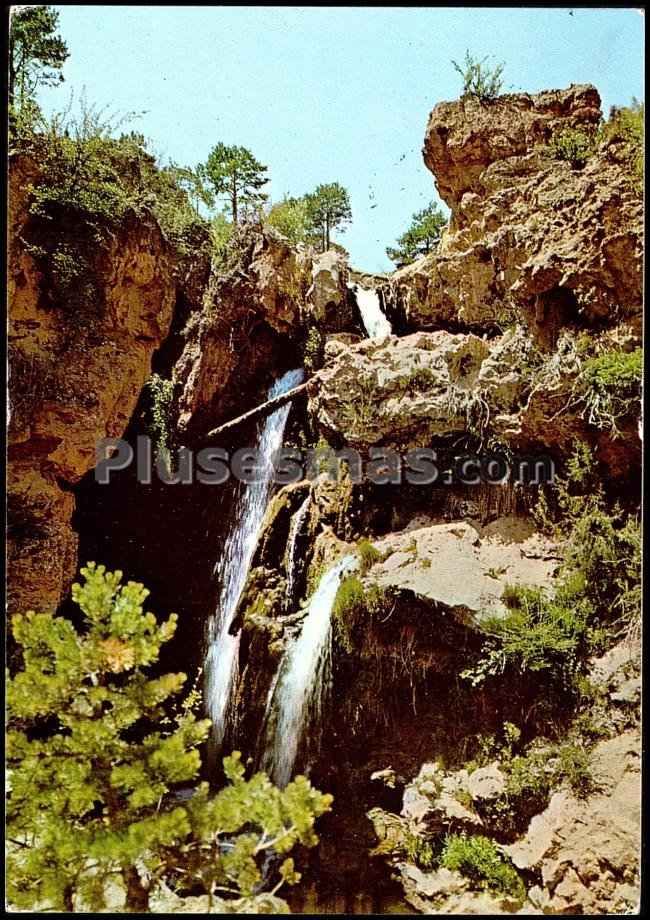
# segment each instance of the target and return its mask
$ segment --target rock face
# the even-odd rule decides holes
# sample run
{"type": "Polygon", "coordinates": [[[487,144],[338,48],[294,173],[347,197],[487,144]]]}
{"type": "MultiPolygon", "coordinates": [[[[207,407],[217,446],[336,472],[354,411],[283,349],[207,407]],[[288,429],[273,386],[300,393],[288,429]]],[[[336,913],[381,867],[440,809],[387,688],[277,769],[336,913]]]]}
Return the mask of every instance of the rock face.
{"type": "Polygon", "coordinates": [[[418,596],[478,618],[499,615],[506,611],[500,599],[506,584],[544,586],[549,584],[557,564],[557,551],[552,542],[519,519],[512,517],[498,519],[484,529],[476,522],[461,522],[420,527],[396,534],[389,534],[374,544],[384,558],[372,567],[368,577],[374,583],[384,588],[411,591],[418,596]]]}
{"type": "Polygon", "coordinates": [[[47,277],[24,242],[30,237],[29,182],[39,172],[34,163],[24,160],[10,164],[11,241],[8,270],[10,311],[9,345],[11,418],[9,436],[10,479],[9,484],[10,531],[9,564],[10,610],[31,608],[54,609],[69,586],[76,567],[76,537],[70,525],[75,500],[69,489],[95,464],[95,446],[98,438],[122,436],[151,368],[151,358],[169,330],[176,293],[171,254],[154,219],[129,219],[104,247],[97,247],[91,268],[96,297],[80,315],[71,314],[68,304],[52,300],[47,277]]]}
{"type": "Polygon", "coordinates": [[[573,86],[566,90],[504,96],[487,105],[470,98],[435,106],[429,118],[424,145],[424,162],[435,175],[437,188],[453,214],[439,251],[396,272],[389,283],[387,296],[398,302],[407,328],[503,328],[514,320],[524,320],[534,337],[550,348],[561,329],[573,323],[598,320],[615,323],[628,316],[638,324],[641,310],[642,202],[630,185],[614,144],[604,141],[582,170],[552,157],[547,142],[563,129],[593,130],[600,117],[600,98],[593,86],[573,86]]]}
{"type": "Polygon", "coordinates": [[[317,257],[311,249],[290,247],[284,239],[271,231],[265,230],[254,235],[245,248],[237,268],[224,275],[222,269],[215,269],[205,294],[201,310],[186,327],[184,350],[174,369],[174,378],[178,394],[178,429],[183,438],[198,437],[206,432],[208,425],[222,420],[229,414],[235,415],[244,406],[249,407],[261,396],[260,385],[270,382],[270,375],[302,363],[306,328],[313,322],[322,330],[336,332],[345,327],[348,307],[346,262],[341,254],[329,251],[317,257]]]}
{"type": "Polygon", "coordinates": [[[638,909],[639,831],[641,816],[640,777],[640,739],[638,731],[629,731],[598,744],[590,757],[598,792],[584,802],[565,791],[555,793],[545,811],[533,818],[526,837],[505,848],[517,868],[537,872],[542,884],[529,893],[532,901],[546,913],[600,914],[605,913],[627,913],[638,909]]]}

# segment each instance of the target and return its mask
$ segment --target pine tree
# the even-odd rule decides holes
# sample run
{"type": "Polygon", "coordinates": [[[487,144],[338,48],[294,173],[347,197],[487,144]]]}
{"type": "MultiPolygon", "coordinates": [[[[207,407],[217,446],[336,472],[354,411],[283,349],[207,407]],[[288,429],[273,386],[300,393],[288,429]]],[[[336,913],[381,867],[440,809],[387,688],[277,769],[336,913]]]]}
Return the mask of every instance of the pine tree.
{"type": "Polygon", "coordinates": [[[314,819],[329,809],[332,797],[315,791],[303,776],[279,791],[262,772],[246,780],[238,752],[223,761],[228,784],[214,795],[205,782],[195,786],[193,795],[182,803],[173,793],[181,786],[194,786],[202,764],[198,747],[206,740],[210,722],[196,717],[197,692],[190,693],[182,704],[171,705],[187,680],[181,672],[148,677],[146,670],[158,660],[160,647],[172,637],[176,627],[175,614],[161,624],[142,607],[149,592],[139,583],[121,584],[121,574],[90,563],[82,571],[85,583],[73,585],[73,598],[85,616],[82,631],[60,616],[31,612],[13,617],[12,631],[23,660],[17,672],[7,680],[9,719],[7,742],[10,788],[7,811],[9,901],[20,910],[98,910],[105,907],[108,885],[122,889],[126,911],[147,911],[151,894],[163,885],[180,895],[199,886],[211,899],[226,900],[230,910],[255,910],[265,884],[273,897],[284,883],[294,883],[300,878],[287,854],[295,844],[315,845],[314,819]],[[272,878],[261,873],[260,861],[271,852],[284,856],[272,878]]]}
{"type": "Polygon", "coordinates": [[[349,195],[346,189],[337,182],[317,186],[314,192],[305,196],[307,203],[310,220],[314,229],[318,231],[321,237],[322,252],[329,249],[331,241],[331,232],[336,229],[343,230],[345,224],[349,223],[352,219],[349,195]]]}
{"type": "Polygon", "coordinates": [[[56,32],[59,14],[50,6],[40,5],[30,6],[26,5],[12,9],[9,42],[9,106],[21,108],[32,99],[38,85],[52,85],[63,81],[61,69],[69,54],[66,43],[56,32]]]}
{"type": "Polygon", "coordinates": [[[212,184],[215,194],[225,196],[230,204],[233,223],[238,225],[242,209],[259,206],[268,197],[259,190],[268,183],[267,167],[262,165],[249,150],[240,146],[228,146],[219,142],[212,150],[205,165],[201,170],[206,179],[212,184]]]}
{"type": "Polygon", "coordinates": [[[437,203],[433,202],[427,207],[413,215],[411,224],[407,231],[399,237],[395,248],[389,246],[386,250],[387,255],[399,267],[410,263],[434,250],[438,246],[442,232],[448,221],[437,203]]]}

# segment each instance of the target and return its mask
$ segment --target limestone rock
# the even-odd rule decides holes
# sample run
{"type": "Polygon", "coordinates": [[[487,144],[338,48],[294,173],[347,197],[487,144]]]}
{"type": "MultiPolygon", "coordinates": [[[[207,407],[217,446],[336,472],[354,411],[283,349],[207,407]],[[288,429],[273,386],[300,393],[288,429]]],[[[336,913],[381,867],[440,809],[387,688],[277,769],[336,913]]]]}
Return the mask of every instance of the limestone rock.
{"type": "Polygon", "coordinates": [[[527,833],[522,839],[504,848],[518,868],[538,871],[543,882],[542,900],[548,912],[582,914],[628,912],[635,907],[638,900],[638,876],[640,845],[640,740],[638,731],[630,731],[597,744],[591,756],[591,766],[599,791],[585,800],[578,800],[566,790],[554,793],[545,811],[533,818],[527,833]]]}
{"type": "Polygon", "coordinates": [[[506,784],[506,778],[500,769],[497,760],[487,766],[476,769],[470,774],[468,784],[468,790],[474,802],[479,803],[489,802],[498,798],[505,792],[506,784]]]}
{"type": "Polygon", "coordinates": [[[452,210],[452,221],[437,252],[395,273],[384,289],[408,329],[465,328],[503,328],[514,320],[525,321],[541,344],[550,348],[562,326],[596,318],[617,323],[622,315],[634,317],[637,328],[641,310],[642,202],[627,180],[627,168],[618,161],[616,147],[605,141],[580,171],[567,162],[553,159],[547,144],[554,134],[567,129],[592,130],[600,119],[600,98],[593,86],[572,86],[565,90],[505,95],[486,105],[470,97],[437,105],[430,114],[424,145],[424,162],[434,174],[440,194],[452,210]]]}
{"type": "Polygon", "coordinates": [[[39,166],[25,157],[12,161],[10,172],[11,233],[8,271],[10,395],[9,461],[12,468],[9,500],[13,513],[10,523],[9,581],[11,611],[33,606],[53,611],[67,590],[76,569],[76,538],[70,524],[75,502],[69,488],[94,466],[97,440],[123,435],[151,369],[151,357],[166,336],[171,322],[176,284],[171,251],[153,217],[130,215],[103,246],[97,246],[87,270],[92,274],[94,292],[79,314],[71,315],[69,304],[57,301],[46,274],[28,247],[30,228],[29,183],[38,179],[39,166]]]}
{"type": "Polygon", "coordinates": [[[349,446],[361,448],[369,445],[384,444],[411,446],[427,443],[432,435],[443,435],[466,430],[466,414],[482,363],[489,353],[489,346],[477,337],[438,332],[430,334],[420,333],[400,339],[391,337],[377,341],[366,340],[340,351],[336,358],[322,369],[310,400],[310,412],[317,418],[322,431],[339,434],[349,446]]]}
{"type": "Polygon", "coordinates": [[[476,617],[502,614],[506,610],[500,599],[506,584],[549,585],[557,563],[557,551],[552,542],[515,517],[502,517],[483,530],[476,522],[461,521],[453,523],[431,525],[387,535],[374,543],[385,560],[376,563],[367,575],[367,579],[384,587],[410,591],[450,609],[476,617]]]}

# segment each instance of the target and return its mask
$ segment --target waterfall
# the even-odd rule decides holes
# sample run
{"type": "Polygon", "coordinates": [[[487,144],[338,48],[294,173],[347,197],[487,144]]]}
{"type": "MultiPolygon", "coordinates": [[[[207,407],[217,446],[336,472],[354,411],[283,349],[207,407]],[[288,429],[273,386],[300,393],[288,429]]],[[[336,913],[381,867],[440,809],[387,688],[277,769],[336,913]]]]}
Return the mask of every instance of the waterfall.
{"type": "MultiPolygon", "coordinates": [[[[213,726],[213,741],[216,748],[220,748],[224,739],[230,696],[237,672],[240,635],[230,635],[230,629],[245,584],[257,541],[259,531],[273,487],[273,468],[270,461],[274,453],[280,448],[290,408],[289,403],[268,416],[258,427],[258,438],[256,446],[264,472],[256,482],[244,484],[236,501],[230,530],[227,535],[222,553],[215,567],[221,583],[217,608],[209,623],[207,650],[204,663],[206,707],[213,726]]],[[[273,384],[268,393],[269,399],[284,393],[302,381],[304,374],[302,368],[287,372],[273,384]]]]}
{"type": "Polygon", "coordinates": [[[348,283],[348,288],[354,293],[367,336],[371,338],[377,338],[391,335],[392,331],[391,325],[381,309],[379,296],[374,289],[366,289],[355,283],[348,283]]]}
{"type": "Polygon", "coordinates": [[[288,609],[292,607],[296,586],[296,582],[297,570],[299,566],[296,554],[297,540],[305,521],[310,503],[310,496],[309,493],[299,508],[292,517],[290,527],[285,557],[285,566],[287,577],[286,600],[288,609]]]}
{"type": "Polygon", "coordinates": [[[331,628],[331,615],[337,591],[342,577],[357,567],[358,561],[355,555],[347,555],[322,576],[309,604],[300,635],[286,655],[273,693],[269,700],[267,716],[267,734],[263,766],[278,785],[285,786],[291,778],[300,743],[305,733],[320,722],[322,704],[329,680],[331,628]]]}

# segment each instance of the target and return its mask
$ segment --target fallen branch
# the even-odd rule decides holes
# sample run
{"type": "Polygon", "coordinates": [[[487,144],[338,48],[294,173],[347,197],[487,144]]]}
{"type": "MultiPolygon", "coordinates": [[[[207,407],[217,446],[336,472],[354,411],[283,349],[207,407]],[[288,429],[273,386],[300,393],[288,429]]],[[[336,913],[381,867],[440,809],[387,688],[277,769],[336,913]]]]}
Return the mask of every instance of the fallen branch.
{"type": "Polygon", "coordinates": [[[288,403],[306,390],[313,381],[314,378],[311,379],[277,396],[208,432],[206,437],[215,437],[236,427],[244,423],[261,417],[288,403]]]}

